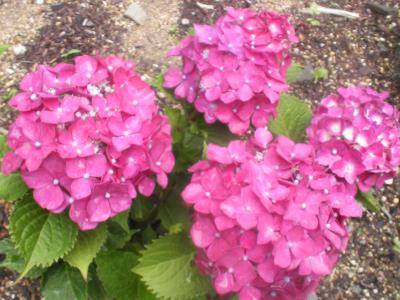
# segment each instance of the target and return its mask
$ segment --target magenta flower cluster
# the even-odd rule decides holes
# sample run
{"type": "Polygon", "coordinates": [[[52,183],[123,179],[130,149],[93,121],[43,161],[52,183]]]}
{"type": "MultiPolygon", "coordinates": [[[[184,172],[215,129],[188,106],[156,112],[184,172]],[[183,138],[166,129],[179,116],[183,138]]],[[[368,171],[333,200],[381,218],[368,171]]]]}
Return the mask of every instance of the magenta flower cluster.
{"type": "Polygon", "coordinates": [[[182,68],[170,68],[165,75],[164,87],[173,88],[176,96],[194,104],[197,111],[202,112],[207,123],[213,123],[217,120],[228,125],[232,133],[239,134],[244,134],[251,124],[257,128],[266,126],[270,117],[275,115],[280,93],[287,90],[285,78],[287,69],[292,61],[289,52],[290,45],[298,41],[293,28],[288,22],[287,17],[271,12],[265,11],[258,14],[248,9],[239,9],[227,8],[227,14],[219,19],[214,26],[204,25],[194,25],[195,35],[185,38],[178,47],[170,51],[169,56],[180,56],[182,60],[182,68]]]}
{"type": "Polygon", "coordinates": [[[373,187],[381,188],[386,181],[394,177],[400,164],[400,116],[396,108],[385,101],[388,97],[388,92],[379,93],[370,88],[361,87],[339,88],[336,95],[331,95],[323,99],[314,116],[312,123],[307,132],[310,142],[317,148],[316,158],[319,163],[329,168],[335,175],[344,179],[350,184],[357,183],[361,191],[367,191],[373,187]]]}
{"type": "Polygon", "coordinates": [[[37,70],[25,76],[20,85],[22,91],[10,101],[10,105],[20,112],[16,120],[9,128],[8,143],[12,151],[5,155],[2,166],[3,173],[8,174],[19,169],[23,179],[29,187],[33,189],[33,197],[41,207],[58,214],[70,206],[69,214],[71,219],[79,225],[82,230],[93,229],[100,223],[130,208],[132,201],[138,192],[146,196],[152,195],[155,185],[155,178],[160,186],[166,187],[168,181],[167,174],[173,169],[174,161],[172,150],[171,128],[167,118],[159,114],[154,92],[135,72],[132,63],[113,56],[104,58],[100,57],[80,56],[75,59],[75,64],[59,64],[53,67],[41,65],[37,70]]]}
{"type": "Polygon", "coordinates": [[[194,207],[194,223],[191,229],[192,240],[199,250],[197,260],[198,265],[203,272],[212,276],[213,284],[219,295],[238,293],[241,300],[267,299],[305,300],[309,293],[317,287],[322,276],[330,274],[340,254],[346,247],[348,236],[345,220],[349,217],[361,217],[362,209],[355,199],[357,187],[332,173],[316,162],[315,149],[311,144],[296,144],[284,136],[273,140],[270,133],[264,129],[257,129],[251,141],[232,141],[227,148],[214,145],[208,145],[207,160],[199,162],[189,169],[193,174],[191,181],[182,192],[183,200],[194,207]]]}

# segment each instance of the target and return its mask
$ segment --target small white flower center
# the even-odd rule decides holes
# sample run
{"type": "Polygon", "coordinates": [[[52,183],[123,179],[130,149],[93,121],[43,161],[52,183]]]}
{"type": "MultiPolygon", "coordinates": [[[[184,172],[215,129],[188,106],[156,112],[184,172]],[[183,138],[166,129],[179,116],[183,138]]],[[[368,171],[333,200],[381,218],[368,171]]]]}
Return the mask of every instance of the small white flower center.
{"type": "Polygon", "coordinates": [[[58,179],[54,179],[53,181],[53,185],[58,185],[59,184],[59,180],[58,179]]]}
{"type": "Polygon", "coordinates": [[[37,94],[33,93],[30,97],[31,102],[32,101],[36,101],[38,98],[37,94]]]}
{"type": "Polygon", "coordinates": [[[110,199],[111,198],[111,194],[108,192],[106,192],[104,196],[106,199],[110,199]]]}

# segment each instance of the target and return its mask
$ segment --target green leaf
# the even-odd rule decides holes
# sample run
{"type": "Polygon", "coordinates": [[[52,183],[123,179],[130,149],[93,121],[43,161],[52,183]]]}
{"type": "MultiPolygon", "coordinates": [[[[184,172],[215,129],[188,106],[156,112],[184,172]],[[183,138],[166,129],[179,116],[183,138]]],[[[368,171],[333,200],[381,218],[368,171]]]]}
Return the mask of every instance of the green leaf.
{"type": "Polygon", "coordinates": [[[5,255],[5,259],[0,263],[0,267],[4,267],[17,272],[22,272],[25,264],[23,257],[19,255],[14,245],[10,239],[7,238],[0,241],[0,254],[1,254],[5,255]]]}
{"type": "Polygon", "coordinates": [[[114,251],[100,252],[96,258],[97,270],[98,276],[108,294],[118,300],[124,300],[141,299],[134,296],[137,294],[138,277],[134,274],[132,274],[131,269],[137,264],[137,256],[130,252],[112,250],[114,251]]]}
{"type": "Polygon", "coordinates": [[[194,36],[195,34],[195,32],[194,27],[190,27],[187,32],[187,36],[194,36]]]}
{"type": "Polygon", "coordinates": [[[10,88],[2,97],[2,98],[4,101],[8,101],[16,95],[17,95],[18,91],[18,89],[14,88],[10,88]]]}
{"type": "Polygon", "coordinates": [[[374,212],[379,212],[381,208],[379,203],[374,196],[373,192],[363,192],[359,191],[356,196],[356,199],[367,209],[374,212]]]}
{"type": "Polygon", "coordinates": [[[4,54],[10,47],[10,45],[4,44],[0,44],[0,57],[4,55],[4,54]]]}
{"type": "Polygon", "coordinates": [[[155,239],[157,238],[157,232],[153,229],[151,225],[148,225],[148,226],[144,228],[146,229],[142,229],[140,233],[141,233],[141,240],[143,245],[146,245],[150,243],[155,239]]]}
{"type": "Polygon", "coordinates": [[[120,213],[112,218],[111,220],[114,222],[118,223],[125,231],[129,233],[130,232],[129,223],[128,225],[129,220],[129,216],[130,212],[129,210],[121,213],[120,213]]]}
{"type": "Polygon", "coordinates": [[[0,198],[2,199],[10,202],[18,200],[18,199],[22,199],[24,195],[28,192],[28,188],[21,178],[20,174],[16,173],[11,174],[7,176],[3,175],[0,171],[0,198]]]}
{"type": "Polygon", "coordinates": [[[140,196],[135,199],[133,203],[131,212],[131,216],[133,220],[141,222],[145,221],[149,219],[156,208],[156,206],[153,199],[145,197],[140,196]]]}
{"type": "MultiPolygon", "coordinates": [[[[0,263],[0,268],[3,267],[14,271],[18,273],[23,272],[25,264],[25,260],[17,251],[14,244],[10,239],[7,238],[0,241],[0,254],[5,255],[5,259],[0,263]]],[[[41,276],[45,270],[38,267],[34,267],[26,274],[26,278],[27,277],[35,279],[41,276]]]]}
{"type": "Polygon", "coordinates": [[[165,107],[164,110],[165,113],[168,117],[171,124],[173,130],[172,131],[173,143],[176,144],[182,141],[184,133],[186,130],[187,121],[184,115],[180,110],[173,108],[169,107],[165,107]]]}
{"type": "Polygon", "coordinates": [[[4,156],[10,149],[8,146],[7,141],[7,137],[3,135],[0,135],[0,155],[1,161],[4,156]]]}
{"type": "Polygon", "coordinates": [[[320,21],[314,18],[307,18],[306,20],[311,24],[309,25],[315,26],[319,26],[321,24],[320,21]]]}
{"type": "Polygon", "coordinates": [[[87,280],[88,269],[90,264],[93,260],[106,240],[107,236],[107,226],[103,223],[98,227],[94,230],[88,231],[80,231],[78,235],[77,240],[74,247],[63,259],[70,264],[70,265],[79,269],[84,279],[87,280]]]}
{"type": "Polygon", "coordinates": [[[68,51],[61,54],[61,58],[70,58],[75,56],[81,53],[81,50],[79,49],[72,49],[68,51]]]}
{"type": "Polygon", "coordinates": [[[161,72],[155,76],[150,82],[150,85],[155,89],[158,91],[163,93],[169,101],[174,102],[176,101],[173,90],[169,90],[163,87],[164,79],[164,73],[161,72]]]}
{"type": "Polygon", "coordinates": [[[400,255],[400,240],[399,238],[395,238],[393,241],[393,249],[395,253],[396,251],[396,254],[400,255]]]}
{"type": "Polygon", "coordinates": [[[41,292],[45,300],[87,300],[88,296],[87,287],[85,282],[82,276],[78,270],[69,266],[65,264],[60,263],[51,267],[44,275],[42,283],[41,292]]]}
{"type": "Polygon", "coordinates": [[[138,280],[137,285],[137,297],[133,299],[144,300],[159,300],[156,296],[152,294],[142,282],[138,280]]]}
{"type": "Polygon", "coordinates": [[[199,126],[206,134],[207,143],[214,143],[219,145],[224,146],[228,145],[230,141],[237,140],[238,136],[231,133],[227,126],[223,124],[218,122],[214,124],[206,124],[202,118],[200,126],[199,124],[199,126]]]}
{"type": "Polygon", "coordinates": [[[286,81],[289,83],[287,84],[291,84],[299,80],[303,70],[303,68],[300,64],[296,63],[294,63],[288,68],[286,76],[286,81]]]}
{"type": "Polygon", "coordinates": [[[95,271],[91,271],[95,269],[91,269],[90,273],[89,271],[88,291],[89,296],[89,300],[112,300],[110,296],[108,295],[107,294],[104,288],[95,271]]]}
{"type": "Polygon", "coordinates": [[[49,266],[58,259],[61,258],[72,249],[76,241],[78,230],[76,225],[64,214],[57,214],[49,213],[42,209],[30,198],[26,198],[18,201],[11,215],[9,228],[12,239],[16,245],[18,251],[22,254],[26,261],[25,269],[22,273],[21,277],[25,275],[33,266],[41,266],[45,267],[49,266]]]}
{"type": "Polygon", "coordinates": [[[302,101],[298,98],[294,96],[286,94],[282,94],[279,102],[277,116],[276,120],[271,120],[269,124],[269,130],[275,135],[284,135],[297,142],[303,141],[306,135],[306,130],[309,125],[312,115],[311,111],[308,105],[302,101]]]}
{"type": "Polygon", "coordinates": [[[313,71],[313,75],[315,80],[316,81],[320,80],[325,79],[329,76],[329,71],[325,68],[321,67],[319,68],[318,68],[313,71]]]}
{"type": "Polygon", "coordinates": [[[168,235],[155,240],[142,252],[142,256],[139,260],[139,264],[132,270],[141,276],[144,283],[157,297],[169,299],[189,299],[207,294],[211,291],[211,287],[207,278],[200,275],[196,267],[194,266],[193,261],[196,251],[188,237],[182,233],[177,235],[168,235]]]}
{"type": "Polygon", "coordinates": [[[174,151],[176,159],[176,163],[174,169],[175,172],[185,172],[190,165],[202,158],[203,149],[204,145],[204,137],[192,133],[188,131],[183,133],[183,137],[182,141],[178,145],[174,145],[174,151]]]}
{"type": "Polygon", "coordinates": [[[127,242],[131,239],[131,235],[132,233],[127,232],[122,226],[115,222],[109,220],[108,225],[108,231],[107,240],[104,246],[108,249],[119,249],[124,247],[127,242]]]}
{"type": "Polygon", "coordinates": [[[171,233],[176,233],[180,231],[178,229],[189,230],[191,222],[191,218],[188,209],[182,200],[179,193],[173,190],[169,196],[160,203],[159,208],[159,217],[164,227],[171,233]]]}

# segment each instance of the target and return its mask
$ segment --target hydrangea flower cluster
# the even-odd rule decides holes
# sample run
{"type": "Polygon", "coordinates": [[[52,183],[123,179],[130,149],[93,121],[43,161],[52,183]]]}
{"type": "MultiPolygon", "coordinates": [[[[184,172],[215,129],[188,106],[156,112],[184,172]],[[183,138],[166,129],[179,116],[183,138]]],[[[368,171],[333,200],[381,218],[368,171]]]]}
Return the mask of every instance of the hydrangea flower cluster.
{"type": "Polygon", "coordinates": [[[360,87],[339,88],[336,95],[331,95],[323,99],[313,118],[312,123],[307,131],[310,142],[318,149],[316,156],[317,161],[331,170],[335,175],[344,179],[351,184],[357,182],[361,191],[367,191],[374,186],[381,188],[386,181],[391,179],[396,175],[400,162],[400,129],[399,113],[396,108],[385,101],[389,97],[387,92],[379,93],[370,88],[359,86],[360,87]]]}
{"type": "Polygon", "coordinates": [[[349,238],[345,220],[349,217],[361,217],[362,209],[355,199],[357,187],[332,173],[327,172],[326,168],[316,162],[314,146],[307,144],[297,144],[285,137],[279,137],[274,140],[268,130],[259,128],[250,141],[233,141],[226,148],[210,144],[207,150],[207,160],[196,163],[189,171],[193,173],[191,181],[185,188],[182,194],[183,200],[194,208],[194,223],[191,229],[191,238],[198,249],[197,264],[202,272],[211,275],[216,292],[221,295],[238,293],[240,300],[271,299],[303,300],[313,290],[317,287],[322,276],[330,274],[340,254],[346,247],[349,238]]]}
{"type": "Polygon", "coordinates": [[[280,93],[287,90],[285,78],[287,69],[292,61],[289,52],[290,46],[297,41],[294,29],[289,23],[287,17],[271,12],[265,11],[258,14],[250,9],[239,9],[227,8],[227,14],[219,19],[214,26],[206,25],[194,25],[195,35],[185,38],[178,47],[169,52],[169,56],[180,56],[182,60],[182,68],[172,68],[165,74],[164,87],[173,88],[176,96],[194,104],[197,111],[202,112],[207,123],[213,123],[217,120],[228,125],[232,133],[239,134],[244,134],[251,124],[257,128],[267,126],[268,119],[275,114],[280,93]]]}
{"type": "Polygon", "coordinates": [[[20,112],[16,120],[9,128],[8,143],[12,151],[5,155],[2,166],[3,173],[8,174],[19,169],[23,179],[29,187],[33,189],[33,197],[41,207],[58,214],[70,206],[69,214],[71,219],[79,225],[82,230],[93,229],[100,223],[128,209],[138,192],[146,196],[151,195],[155,187],[155,178],[160,186],[166,187],[168,182],[167,174],[173,169],[174,161],[172,150],[171,128],[167,118],[159,114],[153,90],[135,72],[132,63],[113,56],[104,58],[100,57],[80,56],[75,59],[75,64],[59,64],[53,67],[41,65],[37,70],[25,76],[20,85],[22,92],[11,99],[10,105],[20,112]]]}

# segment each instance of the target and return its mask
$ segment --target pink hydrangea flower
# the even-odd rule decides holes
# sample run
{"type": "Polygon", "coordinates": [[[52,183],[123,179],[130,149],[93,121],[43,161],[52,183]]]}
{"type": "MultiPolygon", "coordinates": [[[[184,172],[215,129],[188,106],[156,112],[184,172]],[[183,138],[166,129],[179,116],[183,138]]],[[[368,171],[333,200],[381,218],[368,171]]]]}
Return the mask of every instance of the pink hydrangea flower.
{"type": "Polygon", "coordinates": [[[170,51],[169,55],[182,57],[182,68],[170,68],[165,75],[164,86],[173,89],[177,98],[184,99],[190,103],[194,103],[196,110],[203,113],[206,122],[213,123],[217,120],[228,125],[232,133],[239,134],[244,134],[251,124],[256,127],[263,127],[267,124],[269,119],[275,115],[280,93],[287,90],[285,78],[287,69],[291,61],[289,49],[292,44],[297,42],[293,27],[288,23],[287,17],[270,12],[262,12],[258,14],[249,9],[239,9],[227,8],[227,14],[219,19],[215,25],[194,25],[195,35],[184,39],[178,47],[170,51]]]}
{"type": "Polygon", "coordinates": [[[357,188],[354,182],[349,182],[332,171],[327,170],[316,161],[318,151],[312,144],[295,143],[285,137],[279,137],[273,140],[271,134],[265,129],[259,128],[248,141],[233,141],[226,148],[212,144],[208,146],[207,160],[198,162],[188,170],[193,174],[191,180],[182,193],[183,200],[194,208],[194,221],[191,231],[192,240],[198,249],[197,264],[202,273],[210,275],[216,292],[220,295],[238,294],[240,300],[255,299],[307,299],[308,294],[316,288],[321,278],[330,274],[341,252],[346,248],[348,237],[346,222],[347,217],[361,217],[362,209],[355,199],[357,188]]]}
{"type": "Polygon", "coordinates": [[[316,160],[323,165],[328,167],[331,171],[351,184],[357,182],[359,188],[363,191],[367,191],[373,187],[381,188],[386,180],[393,178],[396,174],[400,163],[400,130],[399,113],[395,107],[386,102],[388,92],[379,93],[368,87],[359,86],[347,88],[339,88],[336,95],[331,95],[323,99],[316,111],[311,124],[307,131],[310,142],[317,148],[316,160]]]}
{"type": "Polygon", "coordinates": [[[39,66],[37,71],[26,75],[20,85],[22,91],[10,101],[10,105],[21,113],[10,127],[7,141],[12,151],[5,155],[2,165],[2,171],[5,175],[20,169],[23,179],[32,190],[35,201],[43,208],[58,214],[70,206],[69,216],[72,220],[78,224],[81,230],[90,230],[113,216],[129,209],[138,192],[149,197],[155,189],[154,177],[164,189],[168,183],[167,174],[172,171],[174,164],[172,149],[171,127],[166,117],[159,114],[154,92],[139,76],[133,69],[133,64],[115,56],[103,57],[80,56],[76,58],[74,64],[59,64],[53,67],[39,66]]]}

